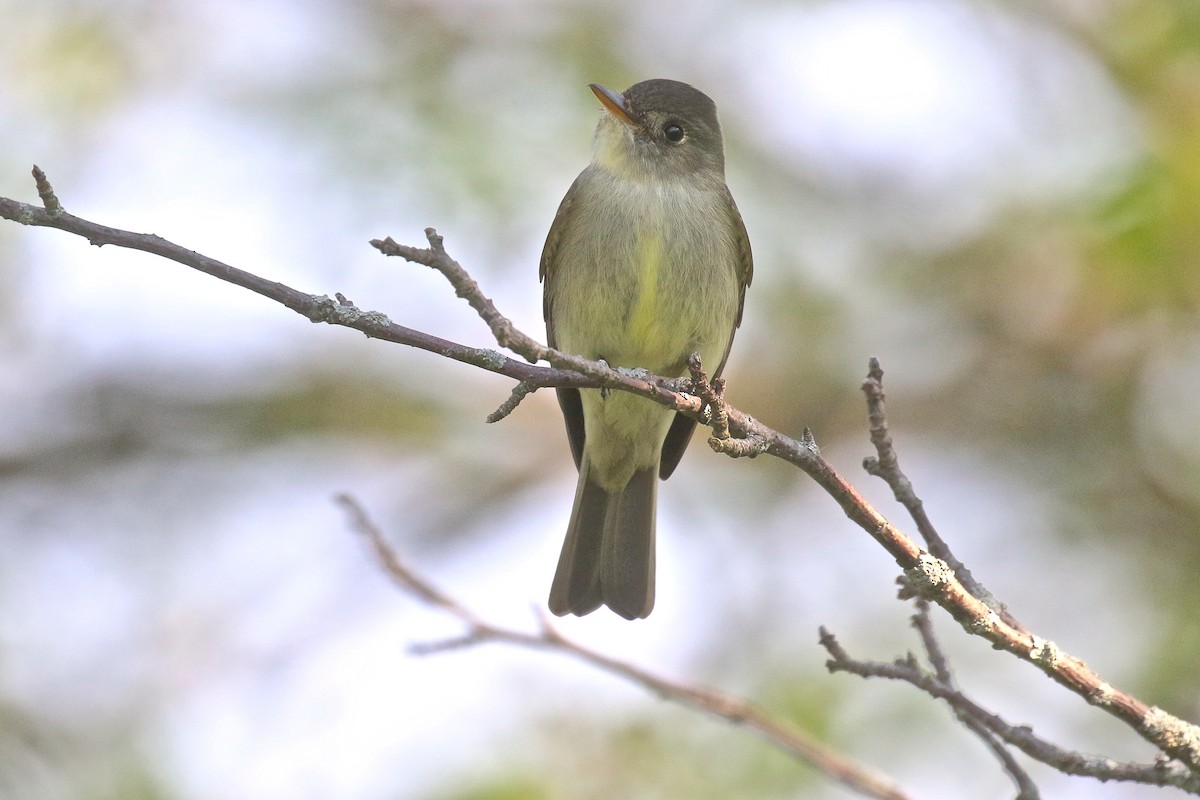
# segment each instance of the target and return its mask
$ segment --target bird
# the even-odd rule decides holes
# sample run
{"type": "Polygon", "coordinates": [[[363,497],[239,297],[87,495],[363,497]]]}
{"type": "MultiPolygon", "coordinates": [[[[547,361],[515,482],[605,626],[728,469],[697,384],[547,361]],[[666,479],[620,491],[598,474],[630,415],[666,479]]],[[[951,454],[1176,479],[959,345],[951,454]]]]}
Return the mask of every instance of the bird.
{"type": "MultiPolygon", "coordinates": [[[[712,377],[720,376],[742,317],[745,294],[753,275],[753,259],[745,225],[725,181],[723,138],[714,101],[693,86],[673,79],[650,79],[618,92],[596,83],[588,85],[602,105],[588,166],[579,174],[560,203],[543,248],[539,271],[548,344],[557,350],[622,368],[675,377],[685,374],[689,357],[697,353],[712,377]]],[[[578,476],[577,489],[547,605],[555,615],[586,615],[603,605],[627,620],[646,618],[654,608],[657,481],[673,474],[695,429],[695,420],[631,393],[601,389],[557,388],[557,394],[578,476]]]]}

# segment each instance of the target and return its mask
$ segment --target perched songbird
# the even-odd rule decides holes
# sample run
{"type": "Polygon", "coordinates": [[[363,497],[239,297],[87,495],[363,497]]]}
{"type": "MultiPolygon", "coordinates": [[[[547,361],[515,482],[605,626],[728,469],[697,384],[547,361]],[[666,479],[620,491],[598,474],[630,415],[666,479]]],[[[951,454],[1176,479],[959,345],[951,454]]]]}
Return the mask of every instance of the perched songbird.
{"type": "MultiPolygon", "coordinates": [[[[709,375],[719,375],[728,355],[752,273],[751,250],[743,222],[725,182],[723,140],[713,100],[690,85],[657,78],[636,84],[622,94],[596,84],[589,85],[604,107],[594,138],[592,161],[575,180],[562,201],[547,238],[541,261],[548,343],[557,349],[620,368],[641,368],[662,376],[683,376],[690,355],[698,352],[709,375]]],[[[557,389],[579,478],[568,528],[548,602],[552,613],[585,615],[604,604],[626,619],[647,617],[654,605],[656,484],[675,470],[694,430],[695,422],[646,399],[622,391],[557,389]]]]}

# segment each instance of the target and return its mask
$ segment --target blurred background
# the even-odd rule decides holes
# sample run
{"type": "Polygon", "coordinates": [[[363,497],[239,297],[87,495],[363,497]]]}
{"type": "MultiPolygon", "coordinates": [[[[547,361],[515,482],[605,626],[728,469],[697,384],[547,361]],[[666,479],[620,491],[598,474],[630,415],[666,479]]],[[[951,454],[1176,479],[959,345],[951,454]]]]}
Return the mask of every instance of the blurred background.
{"type": "MultiPolygon", "coordinates": [[[[859,463],[870,452],[860,388],[869,355],[881,358],[901,461],[956,554],[1026,623],[1131,693],[1195,721],[1200,708],[1200,5],[1173,0],[686,2],[502,0],[350,1],[0,0],[0,195],[37,203],[29,167],[45,168],[68,211],[107,225],[151,233],[313,294],[338,292],[405,325],[470,344],[492,346],[485,327],[434,273],[378,255],[366,241],[387,235],[418,246],[431,225],[508,316],[541,337],[540,247],[561,196],[587,160],[598,109],[589,80],[620,89],[649,76],[687,80],[712,95],[723,115],[730,183],[753,241],[757,269],[727,373],[734,404],[793,436],[809,425],[828,458],[905,530],[913,526],[859,463]]],[[[0,247],[0,797],[18,800],[648,798],[838,798],[850,796],[746,732],[682,710],[564,657],[495,646],[415,658],[406,646],[460,631],[391,586],[331,500],[341,490],[356,495],[410,563],[487,619],[531,630],[549,587],[576,480],[552,392],[538,393],[497,426],[482,421],[510,392],[510,381],[342,329],[314,325],[266,300],[168,261],[4,222],[0,247]]],[[[632,624],[604,612],[560,625],[580,642],[674,678],[741,692],[924,797],[1008,798],[1014,791],[991,757],[942,707],[903,686],[826,674],[816,628],[826,624],[855,657],[888,660],[918,646],[893,583],[898,568],[799,473],[775,461],[718,458],[699,440],[660,496],[658,605],[650,619],[632,624]]],[[[999,713],[1069,748],[1147,762],[1150,746],[1026,666],[964,635],[940,611],[935,616],[964,689],[999,713]]],[[[1067,778],[1030,766],[1047,797],[1160,798],[1164,791],[1067,778]]]]}

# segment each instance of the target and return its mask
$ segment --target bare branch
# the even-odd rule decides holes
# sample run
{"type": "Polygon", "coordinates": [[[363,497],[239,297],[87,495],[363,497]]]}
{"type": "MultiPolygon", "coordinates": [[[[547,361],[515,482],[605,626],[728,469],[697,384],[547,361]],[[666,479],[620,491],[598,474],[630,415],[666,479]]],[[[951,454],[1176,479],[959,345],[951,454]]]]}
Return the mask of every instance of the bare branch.
{"type": "Polygon", "coordinates": [[[675,682],[585,647],[563,636],[542,613],[539,617],[540,632],[531,633],[500,627],[486,622],[404,564],[359,504],[349,495],[339,495],[336,500],[346,511],[354,529],[366,537],[384,570],[400,588],[422,601],[457,618],[467,629],[461,636],[412,646],[411,652],[425,655],[495,642],[566,654],[638,685],[661,698],[713,715],[729,723],[747,727],[793,757],[864,796],[889,800],[905,800],[909,797],[889,779],[833,750],[792,725],[771,715],[752,702],[708,687],[675,682]]]}
{"type": "Polygon", "coordinates": [[[367,538],[386,572],[401,588],[429,605],[444,611],[468,623],[473,628],[480,626],[480,622],[455,600],[407,568],[399,559],[358,502],[348,494],[338,494],[334,499],[344,509],[354,530],[367,538]]]}
{"type": "Polygon", "coordinates": [[[152,234],[141,234],[103,226],[64,212],[42,174],[38,187],[49,200],[47,210],[0,197],[0,216],[25,225],[51,227],[83,237],[96,246],[111,245],[150,253],[171,260],[266,297],[300,314],[313,322],[323,322],[355,329],[371,337],[413,347],[519,380],[535,382],[539,386],[574,386],[595,385],[577,373],[537,367],[506,357],[494,350],[469,347],[396,324],[380,311],[363,311],[339,294],[335,298],[301,292],[284,284],[265,279],[180,246],[152,234]],[[58,211],[48,210],[52,204],[58,211]]]}
{"type": "MultiPolygon", "coordinates": [[[[711,437],[710,446],[734,456],[774,455],[801,469],[827,492],[849,517],[893,557],[916,592],[945,609],[963,628],[1036,667],[1058,683],[1132,727],[1138,734],[1168,755],[1200,771],[1200,728],[1113,687],[1079,660],[1063,652],[1052,642],[1033,635],[1006,612],[995,610],[978,584],[964,585],[965,568],[926,551],[871,506],[822,456],[808,431],[801,442],[787,437],[728,405],[720,391],[708,391],[702,399],[691,381],[620,370],[547,348],[515,330],[448,255],[435,231],[428,229],[429,250],[379,243],[380,249],[435,267],[450,279],[458,293],[468,299],[500,340],[528,358],[544,358],[553,369],[522,363],[493,350],[468,347],[394,324],[381,312],[362,311],[341,296],[309,295],[238,269],[155,236],[105,227],[66,213],[39,169],[35,177],[45,209],[0,198],[0,216],[23,224],[56,228],[84,237],[98,246],[110,244],[157,254],[272,299],[312,320],[351,327],[372,337],[412,346],[513,378],[533,388],[547,386],[603,387],[635,393],[709,424],[709,420],[728,420],[728,438],[711,437]]],[[[918,511],[918,527],[922,527],[919,499],[902,492],[918,511]]],[[[877,399],[882,414],[882,392],[877,399]]]]}
{"type": "MultiPolygon", "coordinates": [[[[1003,768],[1013,780],[1018,789],[1017,800],[1038,800],[1040,793],[1029,775],[1020,765],[1001,739],[988,728],[985,723],[959,708],[954,708],[955,715],[964,726],[982,740],[1000,762],[1003,768]]],[[[941,684],[957,691],[950,668],[948,659],[935,633],[929,611],[931,606],[923,597],[915,599],[916,611],[911,620],[920,637],[935,678],[941,684]]]]}
{"type": "Polygon", "coordinates": [[[1186,764],[1176,759],[1160,759],[1151,764],[1121,763],[1101,756],[1088,756],[1056,746],[1036,736],[1028,726],[1014,726],[971,700],[955,687],[939,679],[937,675],[921,668],[912,655],[889,663],[861,661],[851,658],[832,634],[822,626],[820,630],[820,642],[830,656],[825,666],[832,672],[845,672],[867,678],[882,678],[904,681],[933,697],[946,701],[961,719],[970,720],[1005,742],[1019,749],[1027,755],[1066,774],[1090,777],[1105,781],[1113,780],[1156,785],[1171,785],[1194,794],[1200,794],[1200,776],[1186,764]]]}
{"type": "Polygon", "coordinates": [[[465,270],[445,251],[443,239],[433,228],[425,228],[425,235],[431,247],[423,249],[398,244],[390,237],[380,240],[371,240],[370,244],[386,255],[399,256],[412,263],[418,263],[436,269],[450,282],[459,297],[465,299],[489,327],[498,344],[523,356],[532,363],[542,360],[548,360],[548,348],[516,329],[512,322],[498,311],[492,301],[483,294],[481,289],[465,270]]]}
{"type": "Polygon", "coordinates": [[[45,174],[37,165],[34,165],[32,172],[37,190],[40,197],[47,212],[53,215],[59,215],[65,212],[45,174]]]}
{"type": "Polygon", "coordinates": [[[911,482],[901,469],[888,426],[883,387],[883,370],[877,358],[870,358],[867,377],[861,387],[867,398],[870,438],[877,451],[877,457],[864,458],[863,467],[871,475],[882,478],[890,487],[896,500],[905,507],[932,554],[946,562],[967,589],[1000,615],[1008,625],[1022,632],[1028,632],[983,585],[977,581],[966,566],[954,556],[950,548],[934,527],[926,512],[922,501],[917,495],[911,482]]]}
{"type": "Polygon", "coordinates": [[[513,389],[509,397],[494,411],[486,417],[485,422],[492,423],[501,421],[514,411],[521,401],[529,394],[536,390],[537,386],[524,381],[517,384],[513,389]]]}

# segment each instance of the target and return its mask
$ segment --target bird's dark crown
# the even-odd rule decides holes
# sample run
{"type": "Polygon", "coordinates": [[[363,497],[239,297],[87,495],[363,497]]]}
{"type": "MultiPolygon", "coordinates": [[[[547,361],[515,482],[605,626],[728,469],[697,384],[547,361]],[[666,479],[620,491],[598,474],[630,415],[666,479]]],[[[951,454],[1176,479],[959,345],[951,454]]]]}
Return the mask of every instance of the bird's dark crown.
{"type": "Polygon", "coordinates": [[[703,122],[715,126],[717,118],[715,104],[707,95],[690,85],[682,82],[668,79],[651,79],[634,84],[623,93],[632,112],[641,115],[651,112],[675,114],[687,119],[703,122]]]}

